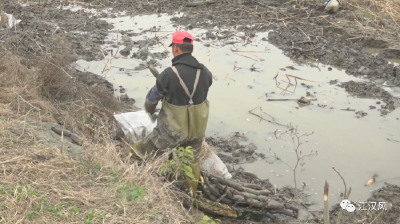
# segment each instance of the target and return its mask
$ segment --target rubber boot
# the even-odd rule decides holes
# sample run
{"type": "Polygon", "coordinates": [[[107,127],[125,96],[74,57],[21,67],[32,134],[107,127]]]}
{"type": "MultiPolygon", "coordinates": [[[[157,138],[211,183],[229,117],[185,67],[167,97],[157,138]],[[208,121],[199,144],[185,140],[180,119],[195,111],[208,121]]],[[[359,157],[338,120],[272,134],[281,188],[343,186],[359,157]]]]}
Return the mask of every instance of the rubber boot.
{"type": "Polygon", "coordinates": [[[185,177],[185,185],[188,192],[192,191],[194,195],[196,193],[198,184],[198,180],[200,179],[200,164],[199,159],[195,159],[192,164],[188,165],[191,167],[193,174],[193,175],[196,181],[190,180],[192,179],[186,176],[185,177]]]}
{"type": "Polygon", "coordinates": [[[143,141],[143,139],[139,140],[138,142],[134,144],[130,150],[132,154],[132,158],[133,157],[136,159],[142,159],[144,155],[143,154],[141,147],[141,145],[143,141]]]}

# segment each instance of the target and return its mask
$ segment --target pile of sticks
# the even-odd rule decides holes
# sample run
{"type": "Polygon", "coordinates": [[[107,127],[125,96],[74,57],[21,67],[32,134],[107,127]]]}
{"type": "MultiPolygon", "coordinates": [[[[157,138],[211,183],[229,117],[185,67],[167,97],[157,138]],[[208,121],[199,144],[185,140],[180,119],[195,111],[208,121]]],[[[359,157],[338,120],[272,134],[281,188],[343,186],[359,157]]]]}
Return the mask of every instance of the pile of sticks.
{"type": "Polygon", "coordinates": [[[278,213],[290,216],[295,216],[293,211],[289,211],[285,208],[285,204],[277,201],[280,200],[279,195],[275,195],[270,191],[257,184],[244,183],[234,180],[228,179],[207,173],[202,172],[202,176],[204,180],[204,184],[199,184],[199,189],[202,193],[203,200],[199,207],[207,212],[230,217],[234,217],[236,216],[231,214],[242,214],[243,212],[258,217],[266,215],[266,213],[273,210],[271,213],[278,213]],[[225,211],[228,207],[229,212],[225,211]]]}

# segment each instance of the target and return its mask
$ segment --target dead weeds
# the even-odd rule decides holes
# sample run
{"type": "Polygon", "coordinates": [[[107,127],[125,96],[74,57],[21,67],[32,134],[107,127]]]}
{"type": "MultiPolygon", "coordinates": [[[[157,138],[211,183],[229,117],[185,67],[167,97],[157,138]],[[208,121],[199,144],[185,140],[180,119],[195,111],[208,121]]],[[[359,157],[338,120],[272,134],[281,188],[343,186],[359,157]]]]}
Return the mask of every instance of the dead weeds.
{"type": "MultiPolygon", "coordinates": [[[[167,158],[163,157],[156,160],[139,163],[131,159],[127,149],[118,142],[113,141],[109,124],[113,122],[112,118],[113,112],[123,109],[124,105],[116,100],[111,92],[104,89],[95,90],[86,84],[78,81],[69,65],[75,59],[66,52],[53,52],[45,57],[29,59],[19,57],[0,46],[0,169],[0,223],[194,223],[194,217],[190,210],[184,208],[182,202],[188,199],[186,195],[159,176],[159,170],[167,158]],[[59,149],[48,145],[38,129],[42,122],[58,122],[78,133],[84,135],[93,114],[97,115],[96,137],[100,137],[102,141],[88,141],[83,145],[84,153],[80,159],[74,159],[60,150],[61,142],[59,149]]],[[[88,140],[95,138],[94,132],[89,132],[86,136],[88,140]]]]}

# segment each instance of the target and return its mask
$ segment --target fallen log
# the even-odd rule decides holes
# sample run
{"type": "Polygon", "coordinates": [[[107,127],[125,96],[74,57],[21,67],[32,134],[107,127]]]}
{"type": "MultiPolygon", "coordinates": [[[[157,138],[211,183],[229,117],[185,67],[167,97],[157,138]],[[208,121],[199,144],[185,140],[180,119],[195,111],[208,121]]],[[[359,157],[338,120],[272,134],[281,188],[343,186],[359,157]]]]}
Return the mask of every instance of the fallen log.
{"type": "Polygon", "coordinates": [[[255,220],[254,214],[261,215],[265,216],[267,212],[274,210],[271,214],[281,214],[293,217],[293,215],[298,212],[291,209],[291,207],[285,207],[285,202],[278,197],[284,197],[284,195],[274,195],[268,190],[259,185],[255,184],[245,183],[238,181],[221,177],[204,172],[201,173],[204,180],[204,185],[200,185],[199,188],[203,193],[199,198],[198,205],[200,210],[214,214],[234,218],[246,217],[255,220]],[[243,212],[248,215],[243,215],[243,212]]]}
{"type": "Polygon", "coordinates": [[[239,191],[243,191],[243,187],[238,183],[228,180],[224,178],[212,175],[209,175],[212,177],[216,179],[222,184],[226,185],[239,191]]]}
{"type": "Polygon", "coordinates": [[[243,198],[250,199],[258,199],[257,195],[252,194],[244,192],[240,192],[236,191],[235,194],[238,195],[242,195],[245,197],[243,198]]]}
{"type": "Polygon", "coordinates": [[[213,201],[216,201],[217,199],[214,195],[213,196],[207,187],[203,187],[202,191],[206,197],[213,201]]]}
{"type": "Polygon", "coordinates": [[[252,184],[244,183],[243,186],[249,188],[256,190],[261,190],[264,189],[260,186],[255,184],[252,184]]]}
{"type": "Polygon", "coordinates": [[[284,209],[280,210],[274,210],[268,211],[272,214],[282,214],[288,216],[294,217],[293,211],[291,210],[287,210],[284,209]]]}
{"type": "Polygon", "coordinates": [[[250,188],[244,187],[243,186],[243,191],[256,195],[261,195],[268,196],[268,195],[272,193],[270,191],[265,189],[263,190],[255,190],[250,188]]]}
{"type": "Polygon", "coordinates": [[[257,200],[253,199],[247,199],[247,202],[250,204],[249,207],[250,208],[254,207],[259,208],[266,208],[268,204],[269,203],[263,202],[261,202],[257,200]]]}
{"type": "Polygon", "coordinates": [[[54,127],[54,126],[50,129],[52,130],[56,133],[60,135],[61,135],[63,131],[63,136],[70,137],[71,135],[71,131],[64,129],[63,129],[59,127],[54,127]]]}
{"type": "Polygon", "coordinates": [[[210,201],[210,200],[203,198],[199,198],[195,200],[194,205],[200,210],[204,212],[207,212],[216,215],[218,215],[226,217],[242,219],[246,219],[248,218],[257,221],[261,220],[265,215],[265,212],[247,208],[243,208],[219,203],[210,201]]]}
{"type": "Polygon", "coordinates": [[[63,134],[63,136],[68,137],[70,137],[73,142],[78,145],[82,145],[83,143],[83,139],[78,135],[68,130],[53,126],[52,128],[51,126],[51,130],[56,133],[60,135],[63,134]]]}
{"type": "Polygon", "coordinates": [[[224,198],[225,200],[225,196],[226,197],[228,192],[228,188],[225,188],[225,192],[220,196],[221,197],[217,199],[216,202],[219,202],[223,200],[224,198]]]}
{"type": "Polygon", "coordinates": [[[280,210],[285,209],[285,207],[283,203],[280,203],[274,200],[270,200],[269,199],[268,204],[266,208],[268,210],[280,210]]]}
{"type": "Polygon", "coordinates": [[[209,181],[207,176],[204,176],[204,180],[206,187],[207,188],[208,188],[212,195],[213,195],[217,198],[218,198],[222,195],[220,194],[219,194],[218,190],[212,185],[211,184],[209,181]]]}

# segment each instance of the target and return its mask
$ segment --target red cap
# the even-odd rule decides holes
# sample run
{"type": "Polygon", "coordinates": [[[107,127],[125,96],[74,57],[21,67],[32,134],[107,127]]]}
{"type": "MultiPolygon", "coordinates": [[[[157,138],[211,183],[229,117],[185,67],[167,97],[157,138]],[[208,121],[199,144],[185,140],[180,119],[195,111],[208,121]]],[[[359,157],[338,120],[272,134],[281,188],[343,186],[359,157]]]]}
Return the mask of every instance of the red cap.
{"type": "Polygon", "coordinates": [[[183,44],[184,42],[182,41],[186,38],[187,38],[191,40],[191,45],[193,45],[193,36],[189,33],[185,31],[177,31],[172,34],[172,42],[169,46],[170,48],[172,45],[172,43],[178,44],[183,44]]]}

